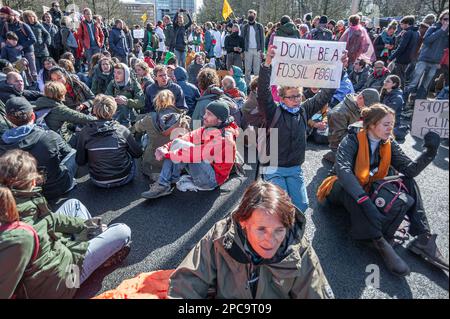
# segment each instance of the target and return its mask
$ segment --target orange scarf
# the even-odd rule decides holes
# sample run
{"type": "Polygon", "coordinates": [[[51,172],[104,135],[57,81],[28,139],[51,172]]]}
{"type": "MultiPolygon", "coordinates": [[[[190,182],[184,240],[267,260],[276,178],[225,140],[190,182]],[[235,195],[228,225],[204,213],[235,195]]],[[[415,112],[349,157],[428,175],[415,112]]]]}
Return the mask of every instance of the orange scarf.
{"type": "MultiPolygon", "coordinates": [[[[359,144],[356,161],[354,169],[354,173],[360,184],[364,188],[366,192],[368,192],[372,183],[377,180],[385,178],[387,176],[391,161],[391,144],[390,140],[380,144],[380,154],[381,158],[377,172],[372,176],[370,176],[370,155],[369,144],[366,131],[362,129],[357,135],[357,137],[359,144]]],[[[337,176],[328,176],[319,187],[316,195],[319,201],[321,202],[328,196],[332,189],[335,182],[338,178],[337,176]]]]}

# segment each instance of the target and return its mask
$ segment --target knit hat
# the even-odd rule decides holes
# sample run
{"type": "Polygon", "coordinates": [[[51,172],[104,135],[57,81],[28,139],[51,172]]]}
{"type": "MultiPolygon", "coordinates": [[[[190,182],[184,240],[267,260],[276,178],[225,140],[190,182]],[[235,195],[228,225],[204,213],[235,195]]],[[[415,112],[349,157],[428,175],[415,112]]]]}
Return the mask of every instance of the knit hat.
{"type": "Polygon", "coordinates": [[[208,104],[206,109],[208,110],[216,116],[220,121],[225,122],[230,116],[230,111],[229,107],[225,102],[219,101],[214,101],[208,104]]]}
{"type": "Polygon", "coordinates": [[[372,105],[380,102],[380,96],[377,90],[372,88],[366,88],[368,89],[364,89],[361,93],[364,99],[364,103],[366,107],[368,107],[372,106],[372,105]]]}
{"type": "Polygon", "coordinates": [[[319,22],[319,24],[327,24],[328,22],[328,17],[324,15],[325,16],[321,16],[319,22]]]}
{"type": "Polygon", "coordinates": [[[5,106],[6,113],[9,114],[17,113],[18,112],[29,113],[33,111],[33,107],[28,100],[23,97],[11,97],[7,102],[5,106]]]}
{"type": "Polygon", "coordinates": [[[287,23],[291,22],[291,18],[287,15],[284,15],[280,20],[281,25],[283,25],[287,23]]]}

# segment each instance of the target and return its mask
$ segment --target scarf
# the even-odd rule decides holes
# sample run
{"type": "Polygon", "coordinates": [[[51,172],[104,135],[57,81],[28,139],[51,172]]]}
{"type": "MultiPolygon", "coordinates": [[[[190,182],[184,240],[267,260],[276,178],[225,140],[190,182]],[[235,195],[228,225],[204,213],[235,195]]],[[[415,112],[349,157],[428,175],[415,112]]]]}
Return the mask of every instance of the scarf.
{"type": "MultiPolygon", "coordinates": [[[[381,35],[380,35],[383,42],[384,44],[393,45],[395,40],[393,36],[389,36],[386,31],[383,31],[381,35]]],[[[380,57],[381,56],[389,56],[389,49],[385,48],[382,49],[380,57]]]]}
{"type": "MultiPolygon", "coordinates": [[[[359,145],[354,169],[354,173],[360,184],[365,190],[366,192],[370,191],[371,184],[375,181],[382,179],[386,177],[391,163],[391,144],[389,139],[384,143],[380,143],[380,155],[381,159],[378,167],[378,171],[372,176],[370,176],[370,154],[369,143],[366,131],[362,129],[357,135],[359,145]]],[[[334,184],[338,178],[338,177],[334,175],[326,178],[319,187],[316,195],[319,201],[322,203],[332,190],[334,184]]]]}

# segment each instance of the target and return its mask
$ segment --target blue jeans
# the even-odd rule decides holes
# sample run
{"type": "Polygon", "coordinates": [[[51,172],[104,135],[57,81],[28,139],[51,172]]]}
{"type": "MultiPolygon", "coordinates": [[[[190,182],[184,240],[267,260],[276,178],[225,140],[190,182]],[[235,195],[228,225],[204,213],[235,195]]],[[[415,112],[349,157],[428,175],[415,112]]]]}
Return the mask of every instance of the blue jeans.
{"type": "Polygon", "coordinates": [[[416,65],[410,83],[406,87],[404,93],[404,100],[406,104],[408,99],[408,98],[411,93],[417,92],[416,99],[426,99],[429,87],[432,80],[440,64],[426,63],[428,62],[419,61],[416,65]]]}
{"type": "Polygon", "coordinates": [[[64,193],[66,193],[70,191],[75,187],[77,183],[75,178],[78,166],[75,159],[76,155],[76,150],[72,148],[72,151],[61,161],[61,165],[65,166],[67,168],[69,175],[72,179],[72,184],[70,188],[64,193]]]}
{"type": "Polygon", "coordinates": [[[215,176],[215,172],[213,168],[210,163],[205,162],[197,163],[175,163],[167,158],[163,164],[159,179],[159,184],[166,186],[170,186],[172,182],[173,183],[178,181],[181,175],[182,170],[186,168],[186,169],[193,180],[194,185],[202,189],[206,189],[211,190],[218,186],[216,180],[215,176]]]}
{"type": "Polygon", "coordinates": [[[178,65],[183,67],[184,68],[185,68],[186,58],[186,51],[180,51],[176,49],[174,49],[174,52],[178,62],[178,65]]]}
{"type": "Polygon", "coordinates": [[[273,170],[267,170],[263,175],[263,179],[274,184],[278,186],[287,192],[291,199],[293,203],[304,214],[309,205],[306,188],[303,172],[301,166],[295,166],[293,167],[278,167],[273,170]]]}
{"type": "Polygon", "coordinates": [[[133,180],[136,174],[136,164],[134,159],[132,159],[132,164],[129,175],[124,179],[118,182],[109,183],[107,184],[103,183],[99,183],[99,182],[91,178],[92,183],[97,186],[103,188],[109,189],[110,188],[119,187],[127,184],[133,180]]]}
{"type": "MultiPolygon", "coordinates": [[[[80,285],[98,268],[109,258],[131,241],[131,230],[127,225],[120,223],[116,223],[109,226],[103,233],[89,241],[89,244],[83,263],[80,276],[80,285]]],[[[85,220],[92,218],[87,208],[77,199],[69,199],[55,212],[63,215],[80,218],[85,220]]]]}

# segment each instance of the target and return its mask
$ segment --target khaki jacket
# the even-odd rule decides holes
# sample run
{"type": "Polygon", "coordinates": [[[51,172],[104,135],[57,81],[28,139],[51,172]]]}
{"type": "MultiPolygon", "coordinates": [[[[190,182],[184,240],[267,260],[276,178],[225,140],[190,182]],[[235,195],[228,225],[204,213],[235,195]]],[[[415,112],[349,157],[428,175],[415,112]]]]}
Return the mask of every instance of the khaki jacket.
{"type": "Polygon", "coordinates": [[[258,265],[254,265],[244,249],[244,242],[245,238],[240,227],[229,217],[216,223],[211,229],[190,252],[171,276],[168,294],[170,298],[198,299],[208,297],[208,290],[214,290],[214,297],[220,299],[307,299],[311,298],[322,299],[334,298],[332,291],[324,274],[317,256],[307,240],[303,238],[305,217],[298,211],[296,223],[292,230],[289,230],[285,240],[276,254],[271,260],[265,260],[258,265]],[[254,296],[248,283],[251,273],[259,267],[259,278],[254,296]]]}

